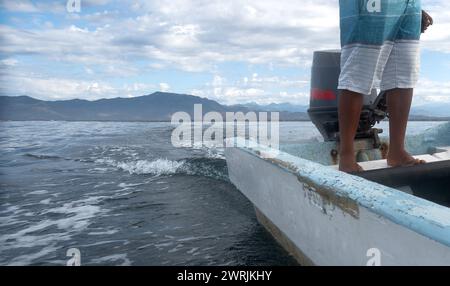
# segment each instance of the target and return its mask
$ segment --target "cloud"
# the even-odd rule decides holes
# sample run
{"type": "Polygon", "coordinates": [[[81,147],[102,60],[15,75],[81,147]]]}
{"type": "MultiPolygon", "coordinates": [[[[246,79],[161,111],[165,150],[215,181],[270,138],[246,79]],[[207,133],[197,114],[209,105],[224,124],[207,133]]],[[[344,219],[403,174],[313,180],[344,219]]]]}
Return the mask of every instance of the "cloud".
{"type": "Polygon", "coordinates": [[[170,89],[170,85],[166,83],[160,83],[159,86],[160,91],[165,92],[169,91],[170,89]]]}
{"type": "Polygon", "coordinates": [[[414,104],[417,105],[434,102],[434,103],[441,102],[450,103],[450,82],[444,82],[434,81],[426,78],[422,78],[419,82],[415,90],[414,100],[414,104]]]}
{"type": "MultiPolygon", "coordinates": [[[[3,38],[1,52],[11,55],[26,53],[34,53],[69,61],[89,61],[100,64],[126,57],[127,64],[133,64],[133,60],[157,61],[185,71],[210,71],[216,63],[235,61],[253,64],[272,64],[284,66],[309,67],[313,50],[339,47],[339,26],[337,1],[318,0],[302,0],[301,5],[295,0],[262,0],[249,3],[238,0],[223,1],[219,0],[156,0],[139,3],[125,0],[124,8],[139,6],[139,14],[133,18],[122,15],[117,11],[107,11],[81,14],[82,20],[98,25],[93,31],[75,26],[32,30],[26,31],[3,26],[0,31],[3,38]]],[[[435,14],[435,24],[424,37],[424,47],[428,49],[450,52],[450,4],[446,1],[436,1],[424,0],[424,6],[428,6],[430,13],[435,14]]],[[[30,1],[3,1],[11,9],[31,10],[37,9],[30,1]]],[[[106,5],[109,1],[92,1],[83,0],[83,5],[106,5]]]]}
{"type": "MultiPolygon", "coordinates": [[[[137,90],[127,91],[136,82],[143,82],[142,75],[176,70],[213,77],[209,82],[188,87],[194,92],[226,103],[235,103],[253,101],[264,103],[271,101],[307,102],[308,79],[297,74],[308,74],[314,50],[339,48],[339,36],[338,1],[320,0],[265,0],[253,1],[231,0],[166,0],[136,1],[82,0],[82,13],[69,15],[65,10],[65,1],[12,1],[0,0],[0,6],[7,11],[29,13],[39,16],[41,24],[18,25],[4,21],[0,26],[0,54],[2,73],[16,79],[7,83],[9,91],[26,87],[29,91],[49,97],[76,97],[77,90],[80,97],[116,96],[122,91],[124,96],[137,94],[137,90]],[[22,60],[21,56],[30,59],[27,72],[40,71],[40,67],[32,63],[33,59],[42,59],[50,63],[67,64],[83,72],[75,73],[77,80],[71,79],[71,68],[59,76],[39,74],[35,85],[12,76],[10,68],[18,64],[17,59],[22,60]],[[251,72],[246,76],[234,81],[227,80],[233,71],[220,71],[220,65],[230,63],[242,66],[268,66],[272,74],[251,72]],[[301,72],[283,76],[276,73],[281,69],[297,70],[301,72]],[[118,79],[129,84],[127,88],[114,83],[118,79]],[[57,20],[47,17],[49,13],[59,13],[57,20]],[[51,86],[45,95],[43,88],[45,82],[51,86]],[[57,88],[57,80],[61,78],[61,87],[57,88]]],[[[423,7],[435,18],[435,23],[423,37],[423,49],[450,54],[450,2],[442,0],[423,0],[423,7]]],[[[159,78],[149,85],[162,90],[179,91],[179,86],[159,85],[166,82],[175,83],[177,79],[159,78]]],[[[432,99],[419,95],[424,100],[432,99]]],[[[24,17],[21,21],[29,21],[24,17]]]]}
{"type": "MultiPolygon", "coordinates": [[[[20,0],[0,0],[0,7],[8,11],[14,12],[31,13],[43,13],[47,12],[56,13],[66,13],[66,6],[69,0],[40,1],[20,0]]],[[[110,0],[73,0],[75,1],[79,1],[82,7],[94,7],[103,6],[111,2],[110,0]]]]}
{"type": "Polygon", "coordinates": [[[309,79],[296,79],[298,78],[293,79],[283,78],[278,76],[260,77],[257,73],[253,73],[250,77],[245,77],[239,82],[245,86],[260,87],[268,87],[295,88],[299,89],[307,87],[310,83],[309,79]]]}
{"type": "Polygon", "coordinates": [[[219,62],[236,61],[258,64],[274,63],[283,65],[306,66],[310,61],[312,48],[337,47],[337,13],[327,1],[317,1],[306,0],[301,6],[295,1],[282,1],[283,3],[265,0],[242,6],[242,1],[176,1],[151,1],[143,4],[142,14],[134,18],[117,18],[117,12],[97,12],[81,16],[85,20],[104,24],[91,31],[77,26],[30,30],[26,31],[4,26],[0,30],[3,37],[1,52],[7,54],[33,53],[70,61],[76,60],[81,61],[89,60],[95,63],[116,60],[126,54],[129,58],[158,61],[186,71],[203,71],[211,69],[214,64],[219,62]],[[309,15],[308,20],[298,15],[309,15]]]}
{"type": "Polygon", "coordinates": [[[422,36],[423,47],[426,49],[441,52],[450,53],[450,1],[423,0],[423,8],[434,18],[434,23],[422,36]]]}
{"type": "Polygon", "coordinates": [[[4,59],[0,61],[1,64],[5,66],[16,66],[18,64],[18,60],[11,58],[6,58],[8,59],[4,59]]]}
{"type": "Polygon", "coordinates": [[[27,0],[18,0],[14,1],[2,0],[0,2],[0,7],[9,11],[18,12],[26,12],[28,13],[33,12],[37,12],[39,11],[31,1],[27,0]]]}
{"type": "Polygon", "coordinates": [[[51,78],[43,78],[36,75],[16,74],[10,75],[2,76],[0,80],[0,94],[12,96],[21,95],[28,95],[36,98],[49,100],[70,99],[78,98],[82,99],[93,100],[104,98],[125,97],[133,97],[151,93],[156,87],[156,85],[145,83],[134,83],[119,85],[114,85],[108,81],[90,80],[83,80],[49,77],[51,78]]]}
{"type": "Polygon", "coordinates": [[[81,0],[83,5],[92,6],[102,6],[107,4],[111,2],[111,0],[81,0]]]}
{"type": "Polygon", "coordinates": [[[0,7],[8,11],[14,12],[27,13],[62,13],[66,12],[66,1],[35,1],[35,2],[28,0],[13,0],[15,1],[7,0],[0,0],[0,7]]]}
{"type": "Polygon", "coordinates": [[[224,77],[218,75],[214,75],[213,79],[202,88],[192,90],[191,93],[198,96],[213,99],[225,104],[242,104],[251,102],[255,102],[259,104],[264,104],[290,102],[298,104],[307,104],[310,95],[306,92],[300,91],[291,92],[283,90],[285,88],[300,87],[304,87],[308,86],[308,81],[297,80],[275,77],[260,77],[255,72],[251,76],[247,76],[235,82],[231,82],[224,77]]]}

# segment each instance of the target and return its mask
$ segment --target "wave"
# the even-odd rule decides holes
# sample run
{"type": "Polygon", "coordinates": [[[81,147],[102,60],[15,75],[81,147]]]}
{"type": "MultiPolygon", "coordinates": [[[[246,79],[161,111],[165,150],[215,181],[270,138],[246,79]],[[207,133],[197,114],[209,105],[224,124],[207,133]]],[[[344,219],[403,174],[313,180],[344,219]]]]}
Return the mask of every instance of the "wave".
{"type": "Polygon", "coordinates": [[[229,182],[228,171],[226,161],[220,157],[208,157],[206,158],[190,158],[186,160],[183,167],[186,174],[190,175],[194,175],[208,177],[223,181],[229,182]]]}
{"type": "Polygon", "coordinates": [[[56,160],[65,159],[59,156],[53,155],[37,154],[27,153],[23,155],[26,157],[37,159],[48,160],[56,160]]]}
{"type": "Polygon", "coordinates": [[[117,161],[110,159],[100,159],[96,160],[96,163],[103,164],[113,167],[119,170],[125,171],[131,174],[140,175],[145,175],[164,176],[180,174],[208,177],[224,181],[229,181],[227,169],[225,160],[216,158],[191,158],[179,160],[171,160],[161,158],[151,161],[147,160],[125,161],[117,161]]]}
{"type": "Polygon", "coordinates": [[[141,160],[128,162],[119,162],[116,167],[125,171],[127,171],[131,174],[146,174],[163,175],[167,175],[176,174],[180,169],[183,166],[184,162],[173,161],[165,159],[158,159],[154,161],[141,160]]]}

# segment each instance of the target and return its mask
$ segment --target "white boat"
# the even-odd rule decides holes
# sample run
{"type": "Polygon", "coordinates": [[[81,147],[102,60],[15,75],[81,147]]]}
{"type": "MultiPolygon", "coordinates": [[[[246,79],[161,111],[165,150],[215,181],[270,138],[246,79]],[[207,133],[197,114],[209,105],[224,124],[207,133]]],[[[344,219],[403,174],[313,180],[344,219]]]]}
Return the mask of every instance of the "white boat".
{"type": "MultiPolygon", "coordinates": [[[[235,139],[235,147],[225,149],[230,180],[254,205],[258,219],[282,246],[298,260],[301,265],[366,265],[372,257],[374,251],[379,251],[381,265],[450,265],[450,179],[450,148],[436,148],[435,153],[419,156],[431,163],[425,165],[403,168],[385,169],[385,160],[364,162],[362,166],[370,172],[378,172],[390,178],[390,170],[404,174],[414,173],[416,177],[409,177],[409,181],[418,185],[426,174],[436,172],[445,179],[437,178],[435,185],[442,184],[438,188],[427,194],[427,188],[419,190],[422,195],[429,195],[435,202],[416,196],[413,191],[415,186],[407,184],[396,188],[373,182],[367,179],[337,171],[332,165],[326,166],[298,156],[298,148],[287,148],[281,152],[241,139],[235,139]],[[278,154],[272,157],[267,154],[278,154]]],[[[330,153],[329,147],[317,145],[317,153],[324,154],[330,153]]],[[[442,129],[450,134],[450,124],[446,124],[442,129]]]]}
{"type": "Polygon", "coordinates": [[[281,145],[281,150],[275,150],[250,140],[239,138],[228,139],[228,147],[225,151],[230,181],[253,203],[259,221],[285,249],[297,259],[301,265],[450,265],[450,147],[446,147],[450,142],[450,122],[416,136],[408,137],[406,143],[408,150],[418,158],[426,160],[427,164],[400,168],[388,168],[384,158],[387,144],[375,134],[376,148],[370,145],[374,142],[366,138],[357,141],[359,162],[366,171],[356,176],[338,171],[336,165],[338,159],[337,142],[330,140],[322,143],[281,145]]]}

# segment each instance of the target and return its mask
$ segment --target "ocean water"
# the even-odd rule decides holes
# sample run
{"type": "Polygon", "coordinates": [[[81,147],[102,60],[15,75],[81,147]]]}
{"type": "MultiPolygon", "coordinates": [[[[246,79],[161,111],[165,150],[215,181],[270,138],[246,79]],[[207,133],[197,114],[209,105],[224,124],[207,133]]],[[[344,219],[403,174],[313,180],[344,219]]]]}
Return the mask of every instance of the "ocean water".
{"type": "MultiPolygon", "coordinates": [[[[65,265],[68,259],[66,251],[75,247],[81,252],[81,265],[297,265],[294,259],[281,248],[257,222],[252,205],[229,181],[222,148],[210,147],[173,147],[170,140],[174,126],[166,123],[72,122],[0,122],[0,265],[65,265]]],[[[310,122],[282,122],[280,126],[280,143],[321,141],[321,136],[310,122]]],[[[408,134],[418,133],[441,123],[437,122],[410,122],[408,134]]],[[[384,122],[381,127],[388,131],[384,122]]]]}

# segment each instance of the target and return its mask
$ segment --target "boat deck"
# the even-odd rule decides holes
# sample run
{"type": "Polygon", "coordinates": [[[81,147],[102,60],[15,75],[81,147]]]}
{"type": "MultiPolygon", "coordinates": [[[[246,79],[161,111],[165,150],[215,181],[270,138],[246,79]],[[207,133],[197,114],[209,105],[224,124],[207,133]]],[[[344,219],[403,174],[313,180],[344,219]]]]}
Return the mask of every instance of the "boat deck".
{"type": "MultiPolygon", "coordinates": [[[[386,160],[387,151],[389,147],[387,138],[381,138],[382,143],[382,147],[378,149],[373,149],[370,142],[362,140],[355,142],[355,146],[359,153],[358,162],[365,171],[361,173],[353,174],[366,179],[436,203],[450,208],[450,147],[440,147],[450,145],[450,123],[444,123],[436,128],[428,130],[422,134],[407,137],[406,142],[406,148],[415,158],[423,160],[427,162],[427,164],[415,166],[393,168],[388,166],[386,160]]],[[[294,156],[321,164],[334,170],[338,170],[338,165],[339,157],[338,153],[339,147],[337,142],[317,142],[304,144],[300,143],[296,144],[288,144],[280,146],[281,151],[285,152],[294,156]]]]}
{"type": "MultiPolygon", "coordinates": [[[[423,160],[428,163],[432,163],[446,161],[450,161],[450,147],[438,147],[436,153],[432,154],[417,155],[413,157],[417,159],[423,160]]],[[[387,163],[386,158],[381,160],[377,160],[362,162],[358,162],[364,170],[367,171],[386,169],[392,169],[387,163]]],[[[338,170],[338,164],[332,166],[332,168],[338,170]]]]}
{"type": "MultiPolygon", "coordinates": [[[[450,207],[450,147],[437,148],[437,153],[413,156],[417,159],[425,160],[426,164],[403,167],[388,167],[386,160],[378,160],[363,162],[359,163],[365,171],[355,175],[380,184],[394,188],[412,195],[426,199],[446,207],[450,207]]],[[[338,169],[338,165],[332,165],[332,169],[338,169]]]]}

